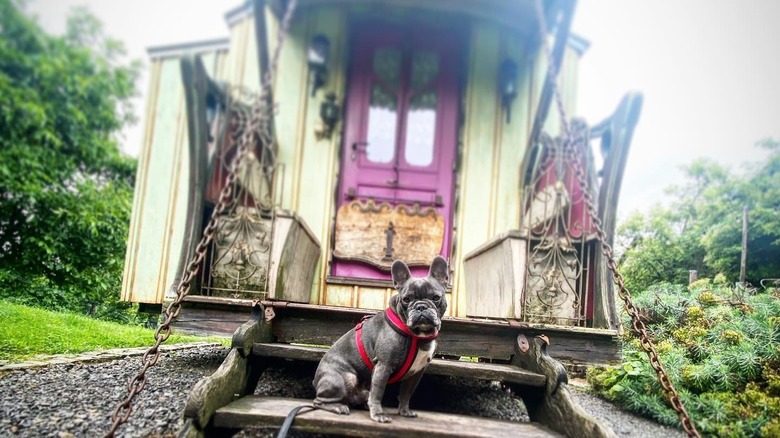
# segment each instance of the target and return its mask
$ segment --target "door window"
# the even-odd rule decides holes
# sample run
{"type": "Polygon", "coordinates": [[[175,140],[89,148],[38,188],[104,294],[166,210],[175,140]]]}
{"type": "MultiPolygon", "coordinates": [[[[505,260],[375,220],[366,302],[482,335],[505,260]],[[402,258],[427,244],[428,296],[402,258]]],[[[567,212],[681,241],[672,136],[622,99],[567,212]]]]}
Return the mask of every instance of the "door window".
{"type": "Polygon", "coordinates": [[[366,139],[367,140],[366,153],[367,160],[374,163],[388,163],[393,161],[395,153],[397,127],[398,121],[398,90],[400,83],[401,61],[401,51],[397,48],[379,48],[374,51],[370,99],[366,139]]]}

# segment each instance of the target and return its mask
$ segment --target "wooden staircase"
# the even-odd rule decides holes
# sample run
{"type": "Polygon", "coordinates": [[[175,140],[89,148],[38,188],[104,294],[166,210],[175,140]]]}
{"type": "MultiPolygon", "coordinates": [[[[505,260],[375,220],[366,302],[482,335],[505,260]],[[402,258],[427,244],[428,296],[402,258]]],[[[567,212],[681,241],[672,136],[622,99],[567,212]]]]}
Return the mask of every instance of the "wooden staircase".
{"type": "MultiPolygon", "coordinates": [[[[293,427],[295,431],[361,437],[482,437],[486,438],[503,437],[521,437],[534,438],[563,436],[537,423],[524,423],[433,412],[417,411],[418,418],[407,418],[393,415],[393,410],[389,409],[392,423],[378,423],[370,419],[367,410],[352,410],[351,415],[340,415],[320,410],[314,410],[300,413],[296,418],[293,427]]],[[[311,400],[258,396],[246,396],[217,410],[213,419],[213,427],[220,428],[279,427],[289,412],[297,406],[310,404],[311,400]]]]}
{"type": "MultiPolygon", "coordinates": [[[[569,395],[565,368],[546,354],[546,338],[528,338],[520,332],[514,347],[516,352],[509,364],[485,363],[438,358],[434,359],[426,370],[426,374],[469,378],[501,382],[524,400],[531,422],[526,423],[419,410],[417,419],[397,416],[392,408],[386,409],[393,419],[392,423],[378,423],[371,421],[366,410],[353,409],[350,415],[341,415],[319,410],[302,410],[291,427],[298,431],[348,436],[393,437],[397,436],[454,437],[493,437],[497,436],[530,437],[580,436],[597,437],[616,437],[612,431],[580,408],[569,395]]],[[[221,366],[214,374],[199,381],[191,392],[184,410],[184,425],[179,437],[229,436],[244,428],[279,428],[287,415],[294,407],[312,404],[308,400],[252,395],[262,372],[273,361],[279,358],[315,362],[320,360],[328,348],[274,342],[274,315],[258,302],[253,309],[252,318],[234,333],[231,350],[221,366]]]]}

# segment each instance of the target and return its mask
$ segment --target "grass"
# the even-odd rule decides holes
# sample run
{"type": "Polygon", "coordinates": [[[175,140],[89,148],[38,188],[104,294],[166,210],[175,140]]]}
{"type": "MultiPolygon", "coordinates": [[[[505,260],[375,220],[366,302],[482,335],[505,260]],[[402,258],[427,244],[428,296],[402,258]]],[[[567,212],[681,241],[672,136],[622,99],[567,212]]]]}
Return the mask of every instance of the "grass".
{"type": "MultiPolygon", "coordinates": [[[[66,354],[73,354],[105,349],[150,346],[154,343],[154,331],[139,326],[125,325],[93,319],[82,315],[44,310],[11,303],[0,299],[0,361],[20,362],[39,355],[66,354]]],[[[222,338],[205,338],[173,334],[165,344],[176,344],[207,340],[221,342],[222,338]]]]}

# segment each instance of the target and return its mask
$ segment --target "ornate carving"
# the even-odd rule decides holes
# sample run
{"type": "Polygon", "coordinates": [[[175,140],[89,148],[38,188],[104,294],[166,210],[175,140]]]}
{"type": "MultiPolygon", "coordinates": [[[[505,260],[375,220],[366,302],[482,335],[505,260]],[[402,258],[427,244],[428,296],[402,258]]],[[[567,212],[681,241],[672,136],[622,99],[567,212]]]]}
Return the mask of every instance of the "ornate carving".
{"type": "Polygon", "coordinates": [[[206,199],[215,202],[230,170],[229,165],[237,151],[239,141],[248,129],[256,129],[256,143],[249,151],[236,172],[236,177],[232,198],[219,218],[215,236],[210,248],[209,269],[203,270],[202,289],[203,294],[226,297],[259,299],[267,296],[267,289],[273,217],[274,184],[276,171],[276,144],[263,127],[250,125],[251,113],[251,104],[257,97],[252,93],[239,87],[231,87],[224,90],[218,101],[215,115],[211,124],[213,135],[210,145],[211,171],[210,181],[206,191],[206,199]]]}
{"type": "Polygon", "coordinates": [[[526,209],[523,216],[522,227],[529,237],[526,271],[525,289],[523,295],[523,318],[528,321],[568,325],[585,325],[587,317],[584,306],[590,292],[587,277],[590,261],[586,256],[587,230],[590,226],[583,203],[583,196],[576,183],[570,162],[574,158],[567,155],[560,141],[543,134],[537,144],[539,160],[524,195],[526,209]]]}
{"type": "Polygon", "coordinates": [[[394,208],[388,203],[377,203],[371,199],[364,202],[356,201],[342,205],[337,214],[335,239],[334,256],[341,259],[365,262],[388,271],[394,259],[403,259],[407,264],[423,266],[428,264],[432,258],[440,253],[444,236],[444,219],[434,208],[422,208],[418,205],[399,205],[394,208]]]}
{"type": "Polygon", "coordinates": [[[213,246],[214,254],[211,265],[211,282],[208,288],[214,296],[228,296],[238,298],[242,296],[242,292],[265,292],[268,270],[270,242],[271,236],[271,219],[262,218],[256,208],[248,208],[238,206],[232,215],[223,217],[219,223],[213,246]]]}

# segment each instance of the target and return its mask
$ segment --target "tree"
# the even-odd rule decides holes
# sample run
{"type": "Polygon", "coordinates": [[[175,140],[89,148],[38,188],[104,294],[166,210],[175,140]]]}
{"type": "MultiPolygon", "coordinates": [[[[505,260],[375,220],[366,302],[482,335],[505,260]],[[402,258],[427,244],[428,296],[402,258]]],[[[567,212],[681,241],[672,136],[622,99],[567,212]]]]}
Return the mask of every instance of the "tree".
{"type": "Polygon", "coordinates": [[[656,207],[646,215],[636,214],[620,225],[617,238],[626,248],[621,260],[629,288],[639,291],[659,282],[686,283],[690,268],[699,271],[699,277],[723,274],[728,281],[736,281],[739,271],[742,231],[742,209],[747,206],[751,216],[748,243],[749,252],[747,270],[748,281],[757,284],[760,279],[780,276],[777,260],[780,260],[780,143],[765,139],[758,146],[771,151],[768,161],[753,164],[745,176],[735,176],[718,164],[707,160],[697,160],[685,169],[687,180],[685,185],[669,187],[668,193],[675,198],[668,207],[656,207]]]}
{"type": "Polygon", "coordinates": [[[50,307],[82,310],[89,305],[117,302],[131,205],[135,160],[121,155],[116,136],[120,129],[133,120],[128,101],[135,93],[135,82],[139,69],[138,63],[122,63],[123,45],[103,36],[101,24],[84,9],[76,9],[68,19],[68,33],[61,37],[48,35],[11,0],[0,0],[0,133],[0,225],[0,295],[50,307]]]}

